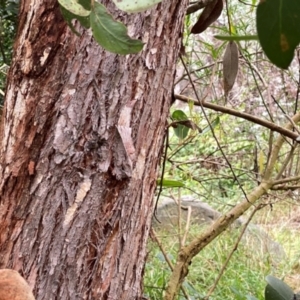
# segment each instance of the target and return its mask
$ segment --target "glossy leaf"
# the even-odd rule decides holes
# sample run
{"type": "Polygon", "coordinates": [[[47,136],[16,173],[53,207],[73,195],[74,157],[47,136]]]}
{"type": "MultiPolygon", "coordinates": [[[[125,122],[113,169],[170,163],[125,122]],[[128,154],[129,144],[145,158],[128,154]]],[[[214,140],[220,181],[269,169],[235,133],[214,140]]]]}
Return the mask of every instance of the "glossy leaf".
{"type": "Polygon", "coordinates": [[[265,300],[286,300],[293,299],[294,295],[294,293],[290,287],[285,283],[281,280],[277,278],[270,275],[266,276],[266,280],[268,284],[265,289],[265,300]]]}
{"type": "Polygon", "coordinates": [[[184,183],[183,183],[179,181],[167,179],[163,179],[161,182],[161,179],[158,179],[157,182],[157,186],[161,186],[162,185],[164,187],[183,187],[185,186],[184,183]]]}
{"type": "Polygon", "coordinates": [[[75,15],[85,17],[89,16],[91,12],[90,10],[86,10],[78,1],[74,0],[58,0],[59,4],[62,6],[71,13],[75,15]]]}
{"type": "Polygon", "coordinates": [[[90,22],[94,38],[103,48],[111,52],[124,55],[133,53],[137,53],[142,50],[143,44],[140,40],[132,39],[127,35],[127,29],[121,22],[115,21],[102,4],[95,2],[94,7],[90,15],[90,22]]]}
{"type": "Polygon", "coordinates": [[[300,0],[263,0],[258,4],[256,16],[257,26],[257,31],[260,43],[265,53],[272,63],[283,69],[287,69],[292,61],[294,55],[294,51],[300,40],[300,0]]]}

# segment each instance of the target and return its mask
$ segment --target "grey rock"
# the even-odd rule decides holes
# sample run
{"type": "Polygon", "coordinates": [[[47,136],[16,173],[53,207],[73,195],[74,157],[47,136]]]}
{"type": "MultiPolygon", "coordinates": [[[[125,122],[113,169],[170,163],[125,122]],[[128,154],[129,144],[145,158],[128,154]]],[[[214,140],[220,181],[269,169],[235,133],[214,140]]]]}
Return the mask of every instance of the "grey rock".
{"type": "MultiPolygon", "coordinates": [[[[271,238],[259,225],[253,224],[249,224],[243,237],[242,242],[253,249],[255,253],[270,257],[271,262],[275,265],[279,263],[287,257],[282,246],[277,242],[271,239],[271,238]]],[[[181,216],[181,222],[184,226],[187,219],[189,205],[191,208],[191,216],[190,223],[194,225],[199,225],[204,226],[210,224],[221,216],[222,214],[214,209],[206,203],[198,200],[189,196],[186,196],[181,198],[181,208],[180,212],[181,216]]],[[[154,218],[153,219],[153,224],[154,228],[167,230],[176,227],[178,223],[178,206],[172,198],[163,197],[158,204],[157,210],[154,218]]],[[[246,222],[246,218],[240,217],[234,224],[231,229],[238,228],[246,222]]]]}

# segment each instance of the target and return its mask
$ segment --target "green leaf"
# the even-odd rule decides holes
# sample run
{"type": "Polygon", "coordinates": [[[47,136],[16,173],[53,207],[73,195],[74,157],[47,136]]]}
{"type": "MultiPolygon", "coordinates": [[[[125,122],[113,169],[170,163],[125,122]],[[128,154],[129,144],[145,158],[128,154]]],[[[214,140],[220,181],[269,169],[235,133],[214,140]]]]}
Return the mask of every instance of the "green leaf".
{"type": "MultiPolygon", "coordinates": [[[[183,139],[186,138],[190,129],[190,128],[182,124],[177,124],[177,125],[173,127],[175,134],[179,139],[183,139]]],[[[174,121],[181,121],[188,120],[188,118],[186,114],[181,110],[175,110],[171,116],[174,121]]]]}
{"type": "Polygon", "coordinates": [[[186,114],[181,110],[175,110],[172,115],[172,119],[178,121],[184,120],[188,120],[188,118],[186,114]]]}
{"type": "Polygon", "coordinates": [[[192,114],[192,113],[194,110],[194,102],[192,101],[188,101],[188,105],[190,114],[192,114]]]}
{"type": "Polygon", "coordinates": [[[101,4],[95,1],[94,5],[95,5],[90,15],[90,20],[94,38],[103,48],[111,52],[124,55],[132,53],[137,53],[142,50],[143,44],[140,40],[132,39],[127,35],[127,28],[120,22],[114,20],[110,14],[108,14],[106,8],[101,4]]]}
{"type": "Polygon", "coordinates": [[[265,289],[265,300],[289,300],[293,299],[294,295],[294,293],[290,287],[285,283],[281,280],[277,278],[270,275],[266,276],[266,280],[268,284],[265,289]]]}
{"type": "Polygon", "coordinates": [[[179,181],[167,179],[163,179],[161,182],[161,179],[158,179],[157,182],[157,186],[161,186],[162,185],[164,187],[183,187],[185,186],[184,183],[183,183],[179,181]]]}
{"type": "Polygon", "coordinates": [[[91,0],[77,0],[78,3],[82,5],[85,9],[90,11],[91,9],[91,0]]]}
{"type": "Polygon", "coordinates": [[[272,63],[281,68],[286,69],[289,67],[294,55],[294,51],[300,40],[300,0],[263,0],[258,5],[256,15],[258,36],[262,47],[265,53],[272,63]]]}
{"type": "Polygon", "coordinates": [[[253,35],[237,36],[227,36],[215,35],[214,37],[217,39],[225,41],[243,41],[254,40],[258,40],[258,36],[257,35],[253,35]]]}
{"type": "Polygon", "coordinates": [[[130,0],[113,0],[113,1],[118,8],[126,12],[135,13],[144,11],[152,7],[158,3],[162,1],[163,0],[134,0],[136,1],[130,0]]]}
{"type": "Polygon", "coordinates": [[[90,26],[90,18],[88,17],[82,17],[74,14],[69,11],[62,6],[60,5],[61,12],[64,18],[68,25],[75,34],[79,35],[79,34],[75,29],[72,23],[73,18],[74,19],[77,19],[81,24],[84,27],[88,29],[90,26]]]}
{"type": "Polygon", "coordinates": [[[75,0],[58,0],[59,4],[62,6],[67,10],[73,14],[79,16],[85,17],[90,15],[91,11],[89,10],[87,10],[80,4],[75,0]]]}
{"type": "Polygon", "coordinates": [[[182,140],[186,138],[188,136],[189,128],[183,125],[179,124],[175,127],[173,127],[175,134],[178,138],[182,140]]]}

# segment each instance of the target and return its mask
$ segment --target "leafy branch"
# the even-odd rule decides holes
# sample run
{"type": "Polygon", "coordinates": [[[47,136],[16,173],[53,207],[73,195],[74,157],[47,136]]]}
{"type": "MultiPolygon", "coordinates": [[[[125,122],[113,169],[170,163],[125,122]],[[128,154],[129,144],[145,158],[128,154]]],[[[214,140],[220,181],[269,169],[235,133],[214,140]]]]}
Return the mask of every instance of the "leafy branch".
{"type": "MultiPolygon", "coordinates": [[[[167,286],[164,300],[174,300],[178,292],[180,287],[188,273],[189,266],[193,258],[205,247],[225,230],[230,225],[249,209],[251,207],[274,186],[274,182],[272,178],[274,167],[278,159],[280,150],[285,142],[285,136],[280,135],[275,142],[270,155],[269,162],[264,173],[264,176],[260,184],[248,194],[242,202],[238,204],[224,215],[214,222],[211,226],[206,229],[206,231],[196,238],[188,245],[182,248],[178,254],[176,263],[167,286]]],[[[296,123],[300,121],[300,112],[291,119],[296,123]]],[[[290,121],[285,127],[285,129],[290,131],[293,126],[290,121]]]]}
{"type": "MultiPolygon", "coordinates": [[[[77,19],[83,27],[92,29],[92,32],[95,39],[103,48],[111,52],[124,55],[129,54],[135,54],[141,51],[144,44],[139,40],[130,38],[127,33],[127,28],[121,22],[114,20],[112,16],[107,11],[105,6],[95,1],[82,0],[78,2],[75,0],[59,0],[63,16],[72,30],[78,34],[75,30],[72,24],[72,19],[77,19]]],[[[120,1],[123,3],[127,1],[120,1]]]]}
{"type": "MultiPolygon", "coordinates": [[[[284,1],[280,0],[266,0],[260,2],[257,7],[256,19],[257,27],[257,36],[239,36],[235,35],[225,36],[216,36],[217,38],[229,41],[254,40],[258,39],[267,57],[277,66],[284,69],[288,68],[294,56],[294,52],[300,41],[300,30],[298,25],[300,20],[300,2],[297,0],[284,1]]],[[[75,31],[71,22],[73,19],[77,19],[86,28],[92,28],[93,35],[95,39],[102,47],[111,52],[124,55],[137,53],[143,49],[143,43],[139,40],[130,38],[127,34],[127,28],[120,22],[114,20],[103,5],[94,0],[58,0],[62,8],[62,13],[71,28],[75,31]]],[[[187,9],[187,15],[204,8],[197,21],[191,29],[191,33],[198,34],[204,31],[219,18],[223,10],[223,0],[201,0],[190,5],[187,9]]],[[[129,13],[138,13],[150,9],[162,0],[124,0],[120,1],[116,0],[112,0],[119,9],[129,13]]]]}

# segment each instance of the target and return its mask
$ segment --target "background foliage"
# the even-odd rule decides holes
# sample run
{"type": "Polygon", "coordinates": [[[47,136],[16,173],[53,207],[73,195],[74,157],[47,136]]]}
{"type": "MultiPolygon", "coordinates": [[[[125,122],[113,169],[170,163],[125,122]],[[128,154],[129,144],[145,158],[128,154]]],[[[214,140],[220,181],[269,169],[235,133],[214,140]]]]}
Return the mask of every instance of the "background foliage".
{"type": "MultiPolygon", "coordinates": [[[[256,36],[256,0],[230,1],[218,20],[204,32],[199,35],[191,35],[190,30],[198,18],[193,14],[187,15],[185,23],[184,52],[178,65],[175,89],[175,93],[195,99],[195,89],[201,99],[267,120],[279,125],[285,124],[299,109],[300,53],[298,48],[291,54],[296,56],[288,70],[281,70],[274,66],[264,54],[258,40],[248,39],[237,41],[239,66],[237,76],[232,90],[225,96],[223,73],[223,58],[227,42],[213,37],[217,35],[226,36],[256,36]]],[[[209,204],[220,212],[225,212],[240,202],[244,195],[259,184],[263,176],[277,134],[259,125],[231,115],[201,108],[197,103],[176,101],[170,113],[169,123],[190,120],[189,128],[181,124],[170,126],[168,132],[169,136],[164,165],[164,178],[175,180],[186,187],[179,189],[164,189],[162,195],[177,198],[185,195],[190,195],[209,204]]],[[[283,246],[286,253],[286,259],[275,265],[268,254],[256,251],[241,242],[210,299],[221,299],[264,299],[265,275],[272,274],[289,282],[293,289],[299,289],[300,267],[300,247],[298,238],[299,218],[299,179],[292,182],[283,182],[271,190],[261,201],[266,206],[255,215],[254,222],[260,225],[269,235],[283,246]]],[[[215,240],[194,259],[188,277],[184,283],[184,288],[189,299],[202,299],[206,296],[228,255],[234,247],[239,234],[238,229],[230,228],[223,235],[215,240]]],[[[0,102],[3,103],[5,87],[5,77],[12,58],[12,45],[16,30],[19,0],[0,0],[0,102]]],[[[145,274],[145,294],[151,299],[162,299],[170,273],[170,269],[162,252],[155,241],[149,241],[149,257],[145,274]]],[[[297,177],[299,173],[299,148],[288,140],[282,150],[275,169],[280,173],[279,179],[297,177]]],[[[174,263],[178,252],[178,227],[170,231],[160,231],[159,236],[170,260],[174,263]]],[[[203,227],[191,226],[188,231],[187,243],[205,229],[203,227]]],[[[186,296],[181,292],[178,298],[185,300],[186,296]]]]}
{"type": "MultiPolygon", "coordinates": [[[[184,195],[188,195],[207,203],[219,211],[225,213],[234,206],[240,203],[246,194],[252,191],[262,180],[275,140],[279,135],[254,122],[250,122],[232,115],[202,108],[197,103],[195,91],[200,99],[272,122],[283,127],[299,109],[299,100],[300,54],[298,47],[292,55],[296,55],[286,71],[273,65],[265,55],[258,41],[252,38],[237,41],[239,52],[239,69],[233,89],[226,96],[223,79],[223,58],[228,41],[217,39],[213,36],[256,36],[256,1],[230,1],[219,19],[200,35],[191,35],[190,31],[196,17],[192,15],[186,16],[184,41],[185,52],[178,64],[175,93],[196,100],[196,102],[182,103],[178,99],[170,112],[182,110],[190,121],[195,123],[203,131],[189,129],[186,135],[182,129],[182,137],[178,133],[179,128],[169,128],[169,137],[164,168],[164,177],[182,182],[186,187],[179,190],[167,188],[163,189],[162,195],[177,200],[184,195]]],[[[210,299],[265,299],[264,291],[266,284],[265,278],[269,273],[288,282],[294,290],[300,290],[299,243],[297,236],[297,229],[299,225],[299,147],[288,139],[281,151],[275,166],[278,179],[295,178],[297,180],[276,185],[259,202],[266,206],[254,216],[253,222],[257,224],[282,246],[286,253],[286,258],[275,265],[269,253],[259,251],[259,244],[251,246],[241,243],[231,259],[210,299]]],[[[215,240],[194,259],[184,286],[187,296],[180,292],[179,299],[204,299],[212,286],[228,256],[234,247],[238,236],[237,230],[229,227],[224,234],[215,240]]],[[[162,299],[171,272],[161,249],[154,240],[149,245],[150,254],[145,277],[146,295],[151,299],[162,299]]],[[[175,264],[179,247],[178,236],[186,234],[184,228],[175,228],[166,232],[158,230],[157,234],[171,261],[175,264]]],[[[192,225],[188,230],[188,236],[192,237],[200,234],[205,228],[192,225]]]]}
{"type": "Polygon", "coordinates": [[[3,105],[5,86],[5,81],[7,72],[11,62],[12,56],[12,47],[14,38],[16,33],[18,10],[19,4],[19,0],[1,0],[0,3],[0,104],[3,105]]]}

